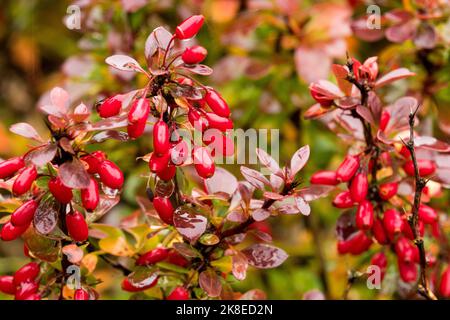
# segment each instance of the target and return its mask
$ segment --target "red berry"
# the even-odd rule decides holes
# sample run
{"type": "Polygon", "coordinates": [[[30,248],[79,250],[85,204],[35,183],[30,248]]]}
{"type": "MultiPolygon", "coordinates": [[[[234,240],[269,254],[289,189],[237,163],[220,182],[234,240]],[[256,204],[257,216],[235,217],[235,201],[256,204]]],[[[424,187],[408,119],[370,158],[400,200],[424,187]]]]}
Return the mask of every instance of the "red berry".
{"type": "Polygon", "coordinates": [[[48,187],[51,193],[52,193],[56,200],[63,204],[67,204],[71,202],[72,198],[73,198],[72,189],[64,185],[59,177],[58,177],[51,179],[48,184],[48,187]]]}
{"type": "Polygon", "coordinates": [[[7,223],[3,225],[3,227],[1,231],[0,238],[4,241],[10,241],[14,240],[20,236],[27,230],[28,226],[29,225],[23,226],[13,226],[11,222],[7,222],[7,223]]]}
{"type": "Polygon", "coordinates": [[[154,125],[153,132],[153,143],[154,151],[156,155],[161,156],[169,152],[170,146],[170,137],[168,125],[164,122],[164,121],[160,120],[154,125]]]}
{"type": "Polygon", "coordinates": [[[74,300],[89,300],[90,297],[88,292],[86,290],[82,289],[76,289],[74,295],[74,300]]]}
{"type": "Polygon", "coordinates": [[[149,161],[149,167],[151,171],[155,173],[160,172],[167,168],[169,164],[170,157],[170,153],[163,154],[162,156],[157,156],[156,153],[152,153],[152,154],[149,161]]]}
{"type": "Polygon", "coordinates": [[[206,113],[206,118],[208,122],[209,126],[209,127],[217,129],[223,132],[224,132],[230,129],[233,129],[233,122],[228,118],[222,117],[217,115],[217,114],[211,112],[207,112],[209,113],[206,113]]]}
{"type": "Polygon", "coordinates": [[[217,91],[211,89],[206,92],[204,99],[213,112],[217,115],[221,117],[228,118],[230,115],[230,110],[227,104],[217,91]]]}
{"type": "Polygon", "coordinates": [[[176,31],[175,34],[178,39],[182,40],[191,38],[196,35],[202,26],[204,21],[204,16],[202,15],[193,15],[185,20],[180,24],[176,27],[176,31]]]}
{"type": "Polygon", "coordinates": [[[173,146],[170,150],[170,159],[173,164],[178,165],[176,166],[181,165],[187,161],[191,153],[189,152],[190,150],[188,143],[184,140],[181,140],[181,141],[173,146]]]}
{"type": "Polygon", "coordinates": [[[204,47],[196,45],[191,47],[186,48],[181,57],[183,61],[187,64],[197,64],[201,62],[205,59],[207,54],[207,50],[204,47]]]}
{"type": "Polygon", "coordinates": [[[108,187],[114,189],[120,189],[123,185],[124,181],[124,177],[122,172],[117,165],[112,162],[113,161],[106,160],[101,163],[99,171],[99,175],[102,182],[104,184],[108,187]]]}
{"type": "Polygon", "coordinates": [[[358,255],[368,250],[373,242],[371,238],[366,235],[364,231],[358,231],[345,240],[347,242],[348,246],[348,252],[352,254],[353,255],[358,255]]]}
{"type": "Polygon", "coordinates": [[[6,276],[0,276],[0,292],[11,295],[15,294],[16,289],[16,285],[14,283],[14,277],[9,275],[4,275],[6,276]]]}
{"type": "Polygon", "coordinates": [[[100,166],[101,162],[105,160],[107,158],[105,153],[101,151],[95,151],[89,155],[82,157],[81,160],[87,163],[88,167],[87,172],[91,174],[95,174],[98,173],[100,166]]]}
{"type": "Polygon", "coordinates": [[[311,184],[331,185],[335,185],[339,184],[339,182],[337,178],[337,175],[335,171],[331,171],[324,170],[316,172],[312,175],[310,180],[311,184]]]}
{"type": "Polygon", "coordinates": [[[353,201],[351,198],[350,191],[344,191],[340,193],[334,198],[334,199],[332,203],[336,208],[341,208],[341,209],[345,208],[349,208],[353,206],[353,201]]]}
{"type": "Polygon", "coordinates": [[[405,159],[409,159],[411,156],[409,149],[404,145],[402,145],[401,150],[400,148],[399,152],[405,159]]]}
{"type": "Polygon", "coordinates": [[[41,300],[41,295],[37,293],[34,293],[27,296],[27,297],[22,300],[41,300]]]}
{"type": "Polygon", "coordinates": [[[408,283],[415,282],[417,278],[418,273],[416,263],[404,262],[399,259],[398,258],[398,263],[399,271],[401,278],[403,281],[408,283]]]}
{"type": "Polygon", "coordinates": [[[368,179],[366,174],[360,173],[356,174],[351,183],[350,188],[350,195],[353,201],[359,203],[363,201],[366,197],[368,192],[368,179]]]}
{"type": "Polygon", "coordinates": [[[359,160],[360,159],[354,156],[349,155],[345,157],[345,158],[336,171],[337,178],[339,181],[346,182],[350,180],[354,175],[358,169],[360,164],[359,160]]]}
{"type": "Polygon", "coordinates": [[[208,150],[204,147],[198,147],[193,149],[193,159],[195,168],[199,176],[205,179],[209,178],[213,175],[215,171],[215,167],[214,162],[208,150]]]}
{"type": "Polygon", "coordinates": [[[193,108],[190,108],[188,114],[188,119],[191,124],[195,129],[200,131],[202,132],[207,129],[209,125],[207,120],[205,117],[201,116],[199,112],[193,108]]]}
{"type": "Polygon", "coordinates": [[[432,224],[436,222],[438,218],[438,215],[436,210],[431,207],[427,206],[428,205],[421,204],[418,211],[419,219],[425,223],[426,224],[432,224]]]}
{"type": "Polygon", "coordinates": [[[359,204],[356,212],[356,216],[355,221],[358,228],[362,230],[368,230],[372,228],[374,217],[373,207],[370,201],[366,200],[364,200],[359,204]]]}
{"type": "MultiPolygon", "coordinates": [[[[422,159],[417,160],[417,162],[418,167],[420,176],[428,176],[434,174],[436,170],[436,166],[434,162],[434,161],[422,159]]],[[[414,164],[412,160],[410,160],[403,165],[403,168],[407,175],[411,176],[415,176],[414,164]]]]}
{"type": "Polygon", "coordinates": [[[29,191],[34,181],[36,180],[37,176],[37,171],[35,167],[36,166],[30,166],[30,167],[23,169],[19,174],[15,180],[12,187],[13,194],[16,196],[20,196],[29,191]]]}
{"type": "Polygon", "coordinates": [[[33,219],[35,213],[37,208],[38,208],[38,204],[39,203],[34,200],[28,200],[19,207],[12,213],[10,222],[15,226],[20,226],[25,227],[29,225],[33,219]]]}
{"type": "Polygon", "coordinates": [[[180,287],[176,287],[167,298],[167,300],[188,300],[189,298],[189,292],[186,288],[179,286],[180,287]]]}
{"type": "Polygon", "coordinates": [[[73,212],[66,215],[66,223],[69,234],[72,238],[74,240],[78,242],[81,242],[87,240],[88,236],[88,227],[86,222],[83,216],[80,212],[76,211],[73,212]]]}
{"type": "Polygon", "coordinates": [[[185,267],[188,265],[189,261],[176,251],[174,250],[170,250],[168,254],[167,261],[168,262],[172,264],[177,265],[181,267],[185,267]]]}
{"type": "Polygon", "coordinates": [[[385,110],[384,110],[381,115],[379,128],[382,132],[383,131],[386,129],[387,125],[388,124],[390,119],[390,115],[389,111],[385,110]]]}
{"type": "Polygon", "coordinates": [[[418,254],[417,247],[410,242],[406,237],[400,237],[395,244],[395,250],[399,260],[403,261],[404,262],[416,262],[418,258],[418,254]]]}
{"type": "Polygon", "coordinates": [[[93,211],[97,208],[99,201],[99,189],[97,181],[93,178],[91,176],[90,181],[88,188],[81,189],[81,199],[83,207],[88,211],[93,211]]]}
{"type": "Polygon", "coordinates": [[[145,121],[147,120],[150,110],[150,105],[147,99],[145,98],[141,98],[134,101],[130,109],[128,116],[128,121],[129,123],[133,123],[145,121]]]}
{"type": "Polygon", "coordinates": [[[381,280],[383,280],[386,270],[388,261],[387,260],[386,255],[382,252],[378,252],[372,257],[371,261],[371,265],[374,265],[379,267],[381,272],[381,280]]]}
{"type": "Polygon", "coordinates": [[[309,87],[310,93],[313,98],[317,102],[322,106],[320,107],[326,108],[330,107],[333,103],[334,100],[327,96],[323,94],[316,84],[312,83],[309,87]]]}
{"type": "Polygon", "coordinates": [[[149,251],[145,253],[138,258],[136,262],[136,265],[147,265],[154,264],[161,261],[165,260],[168,256],[169,250],[166,248],[156,248],[154,249],[149,251]]]}
{"type": "Polygon", "coordinates": [[[167,181],[173,179],[176,174],[176,166],[172,164],[170,164],[164,169],[158,172],[157,171],[157,176],[161,179],[167,181]]]}
{"type": "Polygon", "coordinates": [[[25,165],[24,159],[21,157],[15,157],[1,162],[0,165],[0,179],[6,179],[14,175],[18,170],[22,169],[25,165]]]}
{"type": "Polygon", "coordinates": [[[31,256],[28,248],[26,244],[24,242],[23,248],[23,252],[26,257],[31,258],[31,256]]]}
{"type": "Polygon", "coordinates": [[[24,282],[31,281],[35,280],[38,275],[39,275],[40,269],[39,265],[35,262],[31,262],[23,266],[15,272],[14,277],[14,281],[15,285],[19,285],[24,282]]]}
{"type": "Polygon", "coordinates": [[[388,200],[397,194],[398,188],[398,184],[397,182],[394,182],[390,183],[385,183],[380,185],[379,188],[379,194],[380,198],[386,201],[388,200]]]}
{"type": "MultiPolygon", "coordinates": [[[[411,228],[406,216],[403,216],[403,225],[402,232],[408,239],[413,240],[415,239],[414,234],[411,228]]],[[[418,227],[420,236],[424,236],[425,226],[422,220],[418,220],[418,227]]]]}
{"type": "Polygon", "coordinates": [[[217,129],[208,129],[203,135],[203,141],[211,150],[211,155],[214,157],[216,154],[226,156],[226,157],[234,155],[234,141],[227,136],[223,134],[217,129]]]}
{"type": "Polygon", "coordinates": [[[167,224],[172,225],[173,223],[173,219],[174,209],[171,203],[169,198],[163,197],[158,197],[158,196],[154,198],[153,203],[154,207],[158,214],[161,220],[167,224]]]}
{"type": "Polygon", "coordinates": [[[143,135],[146,125],[146,120],[142,121],[138,121],[133,123],[129,123],[127,127],[127,132],[130,139],[136,139],[143,135]]]}
{"type": "Polygon", "coordinates": [[[375,219],[373,223],[373,225],[372,229],[373,235],[379,244],[384,245],[388,244],[389,243],[389,239],[384,227],[383,222],[379,219],[375,219]]]}
{"type": "Polygon", "coordinates": [[[403,228],[403,220],[400,214],[397,210],[393,209],[388,210],[384,212],[383,220],[383,224],[385,228],[385,229],[390,237],[393,238],[395,234],[397,234],[401,232],[403,228]]]}
{"type": "Polygon", "coordinates": [[[439,291],[442,296],[446,298],[450,298],[450,266],[447,266],[442,274],[440,281],[439,291]]]}
{"type": "Polygon", "coordinates": [[[28,281],[27,282],[23,282],[18,286],[16,291],[15,294],[15,299],[18,300],[22,300],[33,299],[37,297],[33,295],[39,290],[39,286],[36,282],[28,281]]]}
{"type": "Polygon", "coordinates": [[[156,276],[153,282],[143,286],[136,286],[131,283],[128,278],[124,278],[124,279],[122,282],[121,286],[124,291],[132,292],[136,292],[143,291],[152,287],[156,285],[157,283],[158,278],[156,276]]]}
{"type": "Polygon", "coordinates": [[[97,108],[97,111],[102,118],[107,118],[118,115],[120,112],[122,106],[121,95],[114,95],[116,96],[109,97],[102,102],[97,108]]]}

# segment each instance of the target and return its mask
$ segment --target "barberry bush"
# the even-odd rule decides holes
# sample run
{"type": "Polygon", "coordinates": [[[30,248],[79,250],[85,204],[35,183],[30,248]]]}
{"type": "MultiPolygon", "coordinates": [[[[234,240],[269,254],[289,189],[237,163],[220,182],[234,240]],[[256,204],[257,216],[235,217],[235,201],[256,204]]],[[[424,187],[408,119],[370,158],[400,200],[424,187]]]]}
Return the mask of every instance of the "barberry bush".
{"type": "MultiPolygon", "coordinates": [[[[384,6],[379,29],[367,28],[366,6],[357,0],[305,4],[299,1],[181,1],[180,6],[131,1],[74,1],[82,12],[78,48],[67,58],[57,76],[45,79],[47,91],[30,111],[35,115],[17,123],[1,122],[10,129],[4,160],[0,160],[0,257],[0,297],[21,300],[62,299],[74,300],[119,299],[156,299],[160,300],[302,298],[306,299],[367,298],[442,299],[450,297],[448,190],[450,182],[448,131],[448,6],[438,1],[394,1],[384,6]],[[280,128],[280,161],[273,155],[277,148],[249,147],[240,150],[233,129],[264,128],[280,128]],[[257,163],[231,165],[243,152],[256,155],[257,163]],[[13,147],[14,142],[26,141],[26,147],[13,147]],[[364,46],[365,40],[377,44],[364,46]]],[[[13,39],[17,53],[22,47],[36,53],[29,41],[13,39]]]]}

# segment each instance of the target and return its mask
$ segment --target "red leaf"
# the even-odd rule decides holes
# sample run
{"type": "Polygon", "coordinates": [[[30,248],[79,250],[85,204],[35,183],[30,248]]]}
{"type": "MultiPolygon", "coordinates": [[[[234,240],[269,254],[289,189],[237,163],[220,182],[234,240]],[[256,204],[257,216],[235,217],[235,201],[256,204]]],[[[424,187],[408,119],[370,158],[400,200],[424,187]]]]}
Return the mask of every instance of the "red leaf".
{"type": "Polygon", "coordinates": [[[310,149],[308,145],[306,145],[297,150],[292,157],[290,163],[290,171],[291,169],[290,176],[292,180],[298,172],[304,167],[308,160],[310,155],[310,149]]]}
{"type": "Polygon", "coordinates": [[[304,114],[304,118],[307,119],[314,119],[319,117],[332,111],[334,109],[330,108],[322,108],[320,104],[318,103],[310,107],[304,114]]]}
{"type": "Polygon", "coordinates": [[[255,221],[261,221],[266,220],[269,216],[270,218],[270,213],[268,210],[260,208],[261,209],[257,209],[252,212],[252,216],[255,221]]]}
{"type": "Polygon", "coordinates": [[[117,69],[122,71],[139,72],[145,73],[145,72],[136,60],[128,56],[124,55],[114,55],[105,59],[105,62],[111,66],[117,69]]]}
{"type": "Polygon", "coordinates": [[[331,186],[319,185],[314,185],[307,187],[300,190],[297,193],[305,199],[305,201],[310,202],[320,198],[323,197],[327,196],[329,192],[333,190],[336,187],[331,186]]]}
{"type": "Polygon", "coordinates": [[[300,196],[296,196],[295,199],[296,204],[301,214],[308,216],[310,214],[311,210],[310,206],[309,205],[305,200],[304,198],[300,196]]]}
{"type": "Polygon", "coordinates": [[[414,142],[415,146],[419,147],[419,146],[425,149],[432,150],[440,152],[450,152],[450,145],[433,137],[429,136],[418,136],[420,137],[415,137],[414,142]]]}
{"type": "MultiPolygon", "coordinates": [[[[157,50],[158,48],[163,50],[167,50],[166,49],[172,37],[172,35],[169,31],[162,27],[157,27],[159,28],[154,29],[150,35],[148,37],[145,43],[145,55],[147,59],[151,58],[157,50]]],[[[173,47],[174,43],[172,42],[170,47],[169,49],[173,47]]]]}
{"type": "Polygon", "coordinates": [[[232,273],[234,277],[238,280],[243,281],[246,277],[246,273],[248,266],[248,262],[246,257],[242,253],[238,252],[232,256],[232,273]]]}
{"type": "Polygon", "coordinates": [[[58,213],[55,208],[53,202],[46,201],[42,201],[39,205],[34,215],[33,224],[36,230],[41,234],[46,235],[53,231],[57,225],[58,219],[58,213]]]}
{"type": "Polygon", "coordinates": [[[373,116],[369,108],[366,107],[361,105],[358,105],[356,109],[356,112],[365,120],[369,123],[373,125],[375,121],[374,122],[373,116]]]}
{"type": "Polygon", "coordinates": [[[264,189],[265,185],[270,185],[270,183],[266,177],[259,172],[255,170],[242,166],[241,165],[240,170],[241,172],[244,177],[249,183],[255,187],[260,189],[264,189]]]}
{"type": "Polygon", "coordinates": [[[379,88],[385,85],[398,80],[401,79],[415,75],[416,74],[412,72],[405,68],[400,68],[392,71],[386,74],[382,77],[376,81],[375,88],[379,88]]]}
{"type": "Polygon", "coordinates": [[[346,80],[348,73],[348,69],[345,67],[341,65],[337,64],[333,64],[332,66],[332,70],[337,80],[338,84],[338,85],[341,90],[346,96],[350,96],[351,94],[353,84],[346,80]]]}
{"type": "Polygon", "coordinates": [[[220,279],[216,273],[211,269],[202,272],[199,276],[199,284],[202,289],[206,292],[209,297],[219,297],[222,290],[222,285],[220,279]]]}
{"type": "Polygon", "coordinates": [[[216,167],[214,175],[210,178],[205,180],[205,188],[208,194],[212,194],[220,192],[226,193],[230,195],[234,193],[238,186],[238,182],[235,176],[228,171],[220,167],[216,167]]]}
{"type": "Polygon", "coordinates": [[[71,162],[67,162],[62,165],[59,169],[59,175],[64,185],[70,188],[78,189],[87,188],[90,183],[90,177],[85,168],[83,164],[77,159],[75,159],[71,162]]]}
{"type": "Polygon", "coordinates": [[[21,122],[23,123],[17,123],[12,125],[11,124],[10,131],[18,135],[35,140],[39,142],[42,142],[43,140],[38,133],[34,127],[27,123],[21,122]]]}
{"type": "Polygon", "coordinates": [[[35,166],[40,167],[45,165],[49,162],[52,161],[56,154],[57,150],[57,148],[55,144],[49,143],[29,153],[26,157],[26,161],[29,161],[35,165],[35,166]]]}
{"type": "Polygon", "coordinates": [[[258,148],[257,147],[256,151],[258,158],[263,166],[269,169],[272,173],[277,175],[281,177],[283,177],[283,173],[278,164],[267,152],[262,149],[258,148]]]}
{"type": "Polygon", "coordinates": [[[174,216],[174,225],[179,233],[185,238],[191,242],[195,242],[205,231],[208,223],[207,218],[201,215],[196,213],[194,209],[189,206],[185,205],[176,209],[174,216]]]}
{"type": "Polygon", "coordinates": [[[185,65],[178,67],[182,70],[189,71],[187,72],[193,73],[199,75],[207,76],[212,74],[213,73],[213,69],[205,65],[199,64],[195,64],[197,65],[185,65]]]}
{"type": "Polygon", "coordinates": [[[243,294],[239,299],[240,300],[266,300],[267,298],[266,294],[261,290],[259,289],[252,289],[254,290],[250,290],[243,294]]]}
{"type": "Polygon", "coordinates": [[[243,250],[242,253],[247,257],[249,264],[257,268],[264,269],[273,268],[277,267],[283,263],[288,257],[287,253],[283,250],[279,248],[265,244],[255,244],[243,250]]]}

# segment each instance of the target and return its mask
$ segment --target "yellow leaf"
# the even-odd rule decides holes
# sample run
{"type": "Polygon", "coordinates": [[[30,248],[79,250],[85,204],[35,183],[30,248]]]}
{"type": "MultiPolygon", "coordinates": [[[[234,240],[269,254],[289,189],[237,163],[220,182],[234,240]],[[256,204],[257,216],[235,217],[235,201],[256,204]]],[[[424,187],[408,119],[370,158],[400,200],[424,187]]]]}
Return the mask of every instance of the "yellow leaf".
{"type": "Polygon", "coordinates": [[[225,256],[217,260],[210,262],[211,266],[220,271],[226,273],[228,273],[232,271],[232,257],[230,256],[225,256]]]}
{"type": "Polygon", "coordinates": [[[98,257],[97,255],[93,253],[88,253],[90,254],[85,255],[82,260],[82,266],[88,270],[88,274],[92,273],[95,269],[98,262],[98,257]]]}
{"type": "Polygon", "coordinates": [[[134,250],[132,248],[128,243],[124,237],[108,237],[110,238],[105,238],[100,240],[99,243],[100,248],[107,253],[117,256],[123,256],[121,257],[131,256],[134,254],[134,250]]]}

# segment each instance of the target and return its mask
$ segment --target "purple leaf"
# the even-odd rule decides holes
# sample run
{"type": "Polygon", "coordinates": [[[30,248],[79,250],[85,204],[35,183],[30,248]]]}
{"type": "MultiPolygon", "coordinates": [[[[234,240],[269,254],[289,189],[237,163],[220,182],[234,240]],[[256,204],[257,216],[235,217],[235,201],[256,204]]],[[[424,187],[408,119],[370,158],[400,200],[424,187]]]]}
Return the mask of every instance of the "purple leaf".
{"type": "Polygon", "coordinates": [[[400,68],[392,71],[386,74],[382,77],[376,81],[375,86],[377,88],[379,88],[390,83],[407,77],[413,76],[416,74],[412,72],[405,68],[400,68]]]}
{"type": "Polygon", "coordinates": [[[296,68],[298,75],[307,83],[313,82],[322,79],[327,78],[331,66],[332,60],[328,54],[321,48],[311,48],[304,46],[300,46],[295,50],[295,54],[294,56],[296,68]]]}
{"type": "Polygon", "coordinates": [[[67,92],[67,91],[59,87],[56,87],[51,90],[50,95],[50,100],[52,105],[58,109],[57,113],[59,113],[54,115],[65,115],[68,113],[69,109],[69,103],[70,105],[69,96],[67,92]]]}
{"type": "Polygon", "coordinates": [[[155,268],[140,267],[130,274],[128,276],[129,283],[134,287],[138,289],[139,288],[144,288],[148,286],[156,280],[158,276],[158,273],[153,269],[155,268]]]}
{"type": "Polygon", "coordinates": [[[353,21],[351,25],[353,32],[356,36],[357,37],[365,41],[372,42],[377,41],[383,38],[384,37],[384,33],[382,29],[369,29],[367,26],[367,22],[368,16],[365,16],[353,21]]]}
{"type": "MultiPolygon", "coordinates": [[[[158,48],[163,50],[167,50],[166,49],[172,37],[172,35],[169,31],[162,27],[158,27],[152,31],[152,32],[148,37],[145,43],[145,56],[148,60],[154,55],[158,48]]],[[[173,47],[174,43],[172,42],[169,49],[173,47]]]]}
{"type": "Polygon", "coordinates": [[[186,243],[182,242],[178,242],[173,244],[174,249],[183,256],[189,259],[192,258],[196,258],[201,257],[201,254],[194,248],[190,245],[186,243]]]}
{"type": "Polygon", "coordinates": [[[414,37],[414,43],[418,49],[433,49],[436,45],[437,44],[438,36],[434,27],[428,24],[425,24],[420,27],[418,34],[414,37]]]}
{"type": "Polygon", "coordinates": [[[313,185],[308,187],[307,187],[300,190],[296,193],[298,194],[306,200],[304,201],[310,202],[323,197],[327,196],[329,192],[333,190],[336,187],[331,186],[319,185],[313,185]]]}
{"type": "Polygon", "coordinates": [[[145,72],[136,60],[128,56],[124,55],[114,55],[105,59],[105,62],[111,66],[117,69],[122,71],[139,72],[145,73],[145,72]]]}
{"type": "Polygon", "coordinates": [[[310,206],[309,205],[305,200],[304,198],[300,196],[296,196],[295,199],[296,204],[299,210],[303,215],[307,216],[310,214],[311,210],[310,206]]]}
{"type": "Polygon", "coordinates": [[[35,165],[35,166],[40,167],[45,165],[51,161],[55,157],[57,150],[57,148],[55,144],[51,144],[49,143],[31,152],[26,156],[26,160],[29,161],[35,165]]]}
{"type": "Polygon", "coordinates": [[[275,200],[280,200],[284,198],[284,196],[278,193],[265,191],[263,195],[265,197],[263,198],[275,200]]]}
{"type": "Polygon", "coordinates": [[[219,297],[222,290],[222,285],[220,279],[213,269],[209,269],[208,270],[201,272],[199,276],[199,284],[202,289],[206,292],[209,297],[219,297]]]}
{"type": "Polygon", "coordinates": [[[297,214],[299,213],[299,209],[297,205],[293,204],[283,204],[277,208],[277,211],[281,214],[286,214],[288,215],[297,214]]]}
{"type": "Polygon", "coordinates": [[[373,116],[369,108],[366,107],[361,105],[358,105],[356,108],[356,112],[365,120],[369,123],[373,125],[375,121],[374,120],[373,116]]]}
{"type": "Polygon", "coordinates": [[[257,209],[252,212],[252,216],[255,221],[261,221],[266,220],[269,216],[270,218],[270,211],[269,211],[265,209],[259,208],[261,209],[257,209]]]}
{"type": "Polygon", "coordinates": [[[53,202],[42,201],[39,205],[34,215],[33,221],[35,229],[41,234],[46,235],[53,231],[55,229],[58,219],[58,213],[55,208],[53,202]]]}
{"type": "Polygon", "coordinates": [[[11,125],[10,130],[12,132],[23,137],[35,140],[39,142],[42,142],[43,140],[38,133],[34,127],[27,123],[23,122],[22,123],[18,123],[11,125]]]}
{"type": "Polygon", "coordinates": [[[246,257],[242,253],[238,252],[232,256],[232,273],[234,277],[238,280],[243,281],[246,277],[246,273],[248,266],[248,262],[246,257]]]}
{"type": "Polygon", "coordinates": [[[295,152],[291,159],[290,166],[291,173],[290,174],[291,179],[293,179],[298,172],[304,167],[308,160],[310,155],[310,149],[308,145],[301,147],[300,149],[295,152]]]}
{"type": "Polygon", "coordinates": [[[200,64],[197,64],[193,65],[184,65],[179,67],[180,69],[188,71],[195,74],[206,76],[210,75],[213,73],[213,69],[205,65],[200,64]]]}
{"type": "Polygon", "coordinates": [[[238,186],[238,182],[235,176],[228,171],[220,167],[217,167],[214,174],[211,178],[205,180],[205,187],[208,194],[212,194],[220,192],[226,193],[230,195],[234,193],[238,186]]]}
{"type": "Polygon", "coordinates": [[[264,244],[255,244],[241,251],[247,257],[249,264],[257,268],[264,269],[273,268],[277,267],[283,263],[288,257],[287,253],[283,250],[279,248],[270,245],[264,244]]]}
{"type": "Polygon", "coordinates": [[[263,166],[267,168],[274,174],[283,178],[283,173],[280,168],[277,162],[265,151],[263,149],[257,148],[256,151],[258,158],[263,166]]]}
{"type": "Polygon", "coordinates": [[[179,233],[185,238],[191,242],[195,242],[205,231],[208,223],[207,218],[201,215],[196,213],[194,209],[189,206],[185,205],[176,209],[174,216],[174,225],[179,233]]]}
{"type": "Polygon", "coordinates": [[[389,41],[397,43],[401,43],[407,40],[411,39],[415,36],[417,29],[417,21],[413,20],[411,20],[404,23],[398,24],[388,28],[385,33],[386,37],[389,41]]]}
{"type": "Polygon", "coordinates": [[[419,146],[425,149],[432,150],[440,152],[450,152],[450,145],[433,137],[429,136],[419,136],[414,139],[415,146],[419,147],[419,146]]]}
{"type": "Polygon", "coordinates": [[[64,185],[70,188],[76,189],[80,189],[87,188],[90,183],[90,177],[85,168],[82,162],[77,159],[73,159],[73,161],[64,163],[59,169],[59,175],[64,185]]]}
{"type": "Polygon", "coordinates": [[[249,232],[251,233],[259,239],[265,242],[272,242],[272,236],[269,234],[260,230],[256,229],[253,229],[249,232]]]}
{"type": "Polygon", "coordinates": [[[111,130],[107,130],[96,134],[91,138],[90,142],[95,143],[100,143],[110,139],[121,141],[127,141],[129,138],[127,133],[121,131],[111,130]]]}
{"type": "Polygon", "coordinates": [[[264,189],[265,185],[270,185],[270,183],[266,177],[259,172],[255,170],[242,166],[241,165],[240,170],[245,179],[252,185],[256,188],[260,189],[264,189]]]}
{"type": "Polygon", "coordinates": [[[254,289],[246,292],[238,299],[241,300],[266,300],[267,298],[266,294],[261,290],[259,289],[254,289]]]}

